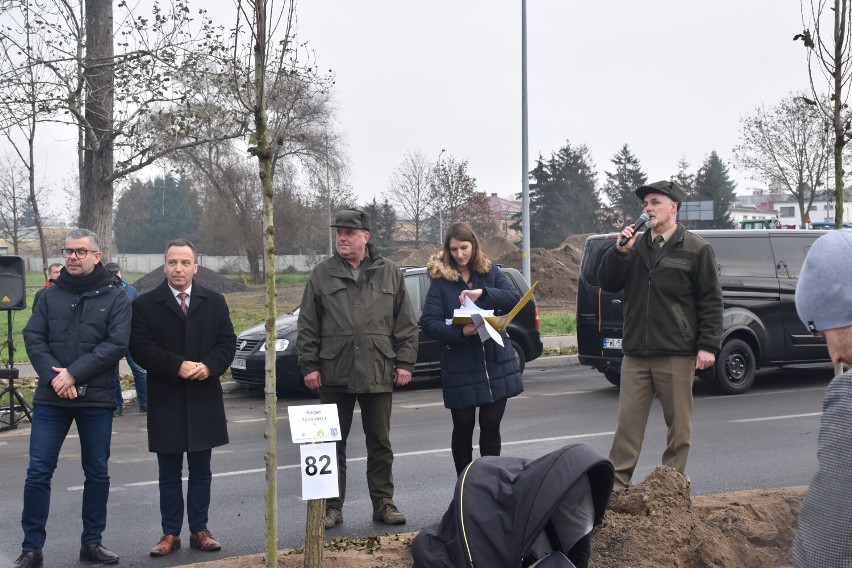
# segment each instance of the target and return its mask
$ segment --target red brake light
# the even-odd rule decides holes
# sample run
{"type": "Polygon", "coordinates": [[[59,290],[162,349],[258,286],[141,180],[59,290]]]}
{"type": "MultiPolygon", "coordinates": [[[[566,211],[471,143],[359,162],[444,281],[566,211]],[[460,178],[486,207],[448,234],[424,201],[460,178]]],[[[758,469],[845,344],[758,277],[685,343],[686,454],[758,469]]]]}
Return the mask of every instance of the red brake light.
{"type": "Polygon", "coordinates": [[[540,330],[540,329],[539,308],[537,306],[535,309],[535,321],[534,326],[535,330],[540,330]]]}

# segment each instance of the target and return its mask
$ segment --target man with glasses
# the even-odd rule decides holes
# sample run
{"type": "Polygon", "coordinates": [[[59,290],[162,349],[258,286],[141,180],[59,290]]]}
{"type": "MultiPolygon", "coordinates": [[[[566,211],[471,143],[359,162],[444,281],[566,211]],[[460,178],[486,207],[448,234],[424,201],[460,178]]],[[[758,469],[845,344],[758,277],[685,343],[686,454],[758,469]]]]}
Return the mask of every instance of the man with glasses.
{"type": "Polygon", "coordinates": [[[105,528],[110,483],[108,470],[115,394],[115,371],[129,344],[131,307],[126,293],[101,263],[98,235],[86,229],[75,229],[67,234],[63,251],[67,263],[52,287],[45,290],[23,332],[27,354],[38,376],[38,383],[34,396],[29,450],[30,458],[23,494],[22,528],[24,533],[21,555],[11,568],[36,568],[42,566],[51,491],[51,482],[63,443],[74,421],[79,436],[81,461],[85,477],[82,510],[83,531],[81,535],[80,561],[95,564],[115,564],[120,558],[102,545],[102,534],[105,528]]]}

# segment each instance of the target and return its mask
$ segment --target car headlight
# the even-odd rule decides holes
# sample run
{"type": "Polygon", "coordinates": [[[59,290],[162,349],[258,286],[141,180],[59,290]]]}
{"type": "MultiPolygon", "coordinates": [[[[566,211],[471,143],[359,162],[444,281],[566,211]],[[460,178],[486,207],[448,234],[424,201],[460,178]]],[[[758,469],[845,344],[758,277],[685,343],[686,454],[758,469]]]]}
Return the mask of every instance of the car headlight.
{"type": "MultiPolygon", "coordinates": [[[[288,339],[279,339],[281,338],[275,340],[274,345],[275,347],[275,351],[284,351],[288,348],[290,343],[288,339]]],[[[266,352],[266,344],[264,341],[259,348],[258,351],[262,352],[266,352]]]]}

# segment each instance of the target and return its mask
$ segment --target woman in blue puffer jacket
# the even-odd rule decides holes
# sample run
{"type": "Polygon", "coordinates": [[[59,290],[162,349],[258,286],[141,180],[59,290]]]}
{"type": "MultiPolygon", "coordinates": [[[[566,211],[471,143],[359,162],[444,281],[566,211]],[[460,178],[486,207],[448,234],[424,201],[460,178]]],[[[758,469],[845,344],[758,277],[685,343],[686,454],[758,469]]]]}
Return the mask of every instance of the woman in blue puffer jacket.
{"type": "Polygon", "coordinates": [[[427,265],[431,282],[420,322],[423,333],[441,342],[442,389],[445,406],[451,410],[453,422],[452,453],[457,473],[461,472],[472,460],[472,443],[477,407],[479,411],[480,439],[480,455],[500,455],[501,445],[500,426],[507,400],[523,391],[519,362],[506,331],[501,332],[504,346],[491,339],[481,341],[475,324],[447,325],[454,312],[468,298],[483,310],[494,310],[495,315],[506,314],[520,299],[520,295],[508,279],[485,255],[473,230],[466,223],[455,223],[449,229],[444,239],[442,252],[434,254],[427,265]]]}

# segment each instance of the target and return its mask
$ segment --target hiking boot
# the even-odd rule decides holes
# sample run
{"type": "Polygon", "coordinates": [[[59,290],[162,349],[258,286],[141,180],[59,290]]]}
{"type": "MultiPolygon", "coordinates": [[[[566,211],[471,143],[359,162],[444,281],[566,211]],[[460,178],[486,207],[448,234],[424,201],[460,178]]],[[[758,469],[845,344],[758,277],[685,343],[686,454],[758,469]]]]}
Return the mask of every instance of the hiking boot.
{"type": "Polygon", "coordinates": [[[405,524],[406,522],[406,518],[404,514],[400,512],[394,504],[390,503],[384,503],[378,510],[373,513],[373,521],[380,521],[386,524],[392,525],[405,524]]]}
{"type": "Polygon", "coordinates": [[[324,518],[324,525],[325,529],[329,529],[334,527],[337,523],[342,523],[343,519],[342,510],[334,508],[327,508],[324,518]]]}

